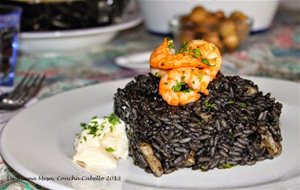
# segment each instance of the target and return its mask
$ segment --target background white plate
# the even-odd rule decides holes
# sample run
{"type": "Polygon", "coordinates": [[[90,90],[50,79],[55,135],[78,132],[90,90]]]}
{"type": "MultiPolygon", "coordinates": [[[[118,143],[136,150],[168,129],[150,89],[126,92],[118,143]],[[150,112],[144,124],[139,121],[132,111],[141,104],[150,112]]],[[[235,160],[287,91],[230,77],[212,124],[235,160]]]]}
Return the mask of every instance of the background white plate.
{"type": "Polygon", "coordinates": [[[49,53],[65,51],[69,51],[89,48],[102,45],[108,42],[115,37],[118,32],[119,31],[131,28],[141,23],[142,19],[138,12],[133,14],[125,15],[121,23],[104,26],[93,28],[73,30],[63,31],[39,32],[24,32],[20,34],[20,48],[21,52],[26,53],[49,53]]]}
{"type": "Polygon", "coordinates": [[[267,160],[258,163],[253,166],[238,166],[231,169],[222,170],[216,169],[207,172],[193,171],[189,169],[183,169],[158,178],[146,173],[141,169],[133,165],[131,159],[119,163],[117,171],[109,175],[121,176],[123,182],[84,180],[60,180],[56,177],[87,176],[91,175],[76,167],[72,162],[72,157],[74,153],[73,144],[75,136],[80,130],[79,123],[88,121],[94,115],[103,116],[113,112],[113,95],[119,87],[123,87],[129,80],[117,81],[95,85],[64,93],[45,100],[25,110],[12,119],[4,129],[1,138],[1,154],[8,164],[22,175],[31,178],[36,183],[51,189],[67,189],[88,187],[88,189],[95,189],[108,186],[112,189],[126,189],[130,190],[145,189],[180,189],[237,188],[274,189],[299,189],[300,167],[299,159],[300,155],[299,131],[300,125],[299,117],[300,113],[300,84],[272,79],[249,77],[265,92],[271,92],[273,97],[283,104],[281,119],[281,125],[283,140],[283,151],[281,155],[272,160],[267,160]],[[52,176],[56,180],[38,180],[39,176],[52,176]]]}

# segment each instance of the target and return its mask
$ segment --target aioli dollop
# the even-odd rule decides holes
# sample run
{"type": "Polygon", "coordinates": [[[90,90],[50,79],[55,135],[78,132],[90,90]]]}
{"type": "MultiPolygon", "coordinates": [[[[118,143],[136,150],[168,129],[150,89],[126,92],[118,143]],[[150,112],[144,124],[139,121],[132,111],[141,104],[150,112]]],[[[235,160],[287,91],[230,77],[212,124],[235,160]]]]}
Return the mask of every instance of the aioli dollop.
{"type": "Polygon", "coordinates": [[[126,159],[128,155],[128,141],[125,130],[125,123],[120,119],[113,113],[109,116],[103,118],[93,117],[88,124],[82,123],[81,125],[83,129],[78,136],[75,141],[75,148],[76,152],[73,157],[73,161],[80,166],[89,171],[96,174],[100,174],[106,171],[115,169],[117,166],[117,159],[126,159]]]}

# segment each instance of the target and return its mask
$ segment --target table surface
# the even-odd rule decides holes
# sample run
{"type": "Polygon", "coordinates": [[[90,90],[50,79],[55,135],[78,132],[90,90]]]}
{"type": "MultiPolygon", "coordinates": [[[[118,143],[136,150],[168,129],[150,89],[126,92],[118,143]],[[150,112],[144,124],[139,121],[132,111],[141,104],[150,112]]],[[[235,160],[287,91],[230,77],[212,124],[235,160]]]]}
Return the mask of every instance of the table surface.
{"type": "MultiPolygon", "coordinates": [[[[19,58],[16,73],[16,83],[27,73],[41,73],[45,74],[47,78],[43,87],[37,97],[40,100],[59,93],[72,89],[107,81],[116,80],[121,78],[132,77],[141,73],[146,73],[146,71],[139,71],[122,68],[117,66],[114,61],[117,56],[125,55],[147,51],[151,51],[162,42],[163,36],[152,35],[146,31],[145,26],[142,24],[134,28],[120,32],[118,36],[107,45],[99,47],[97,51],[91,51],[89,50],[77,52],[62,53],[54,55],[21,55],[19,58]]],[[[293,11],[281,7],[278,11],[272,26],[267,31],[251,35],[242,45],[239,50],[232,53],[223,54],[223,63],[221,71],[226,74],[237,75],[245,75],[269,77],[293,81],[300,82],[300,16],[299,11],[293,11]]],[[[2,169],[9,175],[17,175],[12,170],[5,167],[1,167],[2,163],[0,158],[0,173],[2,169]]],[[[41,188],[33,186],[25,181],[21,181],[17,183],[27,184],[27,189],[41,188]]],[[[4,176],[0,176],[0,190],[1,188],[1,182],[5,182],[4,176]]]]}

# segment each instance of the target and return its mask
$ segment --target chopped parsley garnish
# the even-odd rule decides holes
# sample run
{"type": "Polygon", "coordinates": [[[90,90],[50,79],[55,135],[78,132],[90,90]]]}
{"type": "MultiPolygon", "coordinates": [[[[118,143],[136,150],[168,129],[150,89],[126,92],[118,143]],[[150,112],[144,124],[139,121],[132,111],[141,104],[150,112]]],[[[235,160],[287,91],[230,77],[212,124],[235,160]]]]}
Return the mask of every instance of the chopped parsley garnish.
{"type": "Polygon", "coordinates": [[[171,39],[168,43],[168,48],[170,49],[174,49],[174,44],[172,40],[171,39]]]}
{"type": "Polygon", "coordinates": [[[230,133],[229,132],[228,136],[232,141],[234,138],[234,134],[230,133]]]}
{"type": "Polygon", "coordinates": [[[108,117],[104,117],[107,118],[109,123],[113,125],[117,125],[117,124],[121,123],[119,118],[117,117],[115,113],[113,113],[108,117]]]}
{"type": "Polygon", "coordinates": [[[236,102],[234,100],[230,100],[226,102],[228,103],[226,104],[232,104],[236,102]]]}
{"type": "Polygon", "coordinates": [[[108,152],[114,152],[115,150],[113,148],[109,147],[104,149],[108,152]]]}
{"type": "Polygon", "coordinates": [[[174,92],[181,92],[188,93],[192,91],[193,89],[187,87],[186,83],[182,82],[177,82],[176,85],[175,84],[172,88],[174,92]]]}
{"type": "Polygon", "coordinates": [[[203,78],[203,75],[200,75],[199,78],[199,82],[201,82],[203,78]]]}
{"type": "Polygon", "coordinates": [[[85,123],[80,123],[80,126],[84,129],[86,129],[87,124],[85,123]]]}
{"type": "Polygon", "coordinates": [[[210,66],[214,66],[216,65],[212,65],[207,58],[202,58],[201,60],[205,65],[210,66]]]}
{"type": "Polygon", "coordinates": [[[86,143],[87,139],[86,136],[83,136],[83,138],[85,141],[86,143]]]}
{"type": "MultiPolygon", "coordinates": [[[[88,124],[86,123],[82,123],[80,124],[84,131],[85,130],[86,130],[87,134],[92,135],[94,136],[92,137],[101,136],[103,132],[107,133],[107,130],[105,130],[106,126],[107,128],[109,127],[111,133],[114,129],[114,128],[116,125],[121,123],[120,119],[114,114],[116,113],[112,113],[110,116],[106,116],[103,121],[99,120],[97,116],[92,117],[92,118],[88,124]]],[[[87,138],[87,137],[83,136],[83,138],[86,142],[87,138]]]]}
{"type": "Polygon", "coordinates": [[[205,103],[205,107],[209,110],[214,109],[216,109],[216,105],[212,103],[208,103],[210,102],[208,101],[203,102],[205,103]]]}
{"type": "Polygon", "coordinates": [[[248,116],[244,115],[241,119],[245,121],[247,121],[249,119],[248,116]]]}
{"type": "Polygon", "coordinates": [[[110,132],[112,132],[114,129],[114,127],[112,126],[108,127],[110,128],[110,132]]]}
{"type": "Polygon", "coordinates": [[[223,168],[226,169],[228,169],[233,167],[235,166],[227,163],[225,163],[224,165],[223,163],[223,168]]]}
{"type": "Polygon", "coordinates": [[[190,88],[185,89],[183,91],[184,93],[188,93],[192,91],[192,89],[190,88]]]}
{"type": "Polygon", "coordinates": [[[239,103],[239,106],[242,108],[246,108],[247,106],[247,104],[243,103],[239,103]]]}
{"type": "Polygon", "coordinates": [[[97,134],[96,135],[97,131],[97,126],[89,126],[89,128],[90,130],[88,134],[94,135],[94,138],[97,134]]]}
{"type": "Polygon", "coordinates": [[[185,84],[186,86],[186,83],[182,82],[177,82],[176,85],[175,84],[172,88],[174,92],[180,92],[182,89],[185,84]]]}
{"type": "Polygon", "coordinates": [[[206,172],[207,170],[208,169],[203,166],[200,166],[199,168],[202,172],[206,172]]]}
{"type": "Polygon", "coordinates": [[[182,44],[179,50],[176,51],[176,54],[181,53],[188,52],[188,47],[187,42],[186,42],[182,43],[182,44]]]}
{"type": "Polygon", "coordinates": [[[204,120],[199,120],[197,123],[200,125],[202,125],[204,122],[204,120]]]}
{"type": "Polygon", "coordinates": [[[200,58],[202,54],[201,53],[200,49],[196,48],[197,49],[193,49],[193,50],[194,55],[192,55],[196,58],[200,58]]]}

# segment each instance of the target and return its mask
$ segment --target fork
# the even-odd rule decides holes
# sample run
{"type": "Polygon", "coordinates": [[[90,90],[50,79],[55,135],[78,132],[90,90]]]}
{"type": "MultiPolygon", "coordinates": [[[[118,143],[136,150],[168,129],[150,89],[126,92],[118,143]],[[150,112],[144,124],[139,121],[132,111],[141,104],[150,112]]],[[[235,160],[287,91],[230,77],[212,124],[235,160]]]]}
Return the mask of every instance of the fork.
{"type": "Polygon", "coordinates": [[[44,80],[45,80],[45,76],[37,74],[35,75],[30,74],[26,74],[25,76],[12,92],[7,94],[1,95],[2,97],[2,101],[0,97],[0,109],[7,110],[14,110],[22,107],[32,98],[37,94],[41,87],[44,80]]]}

